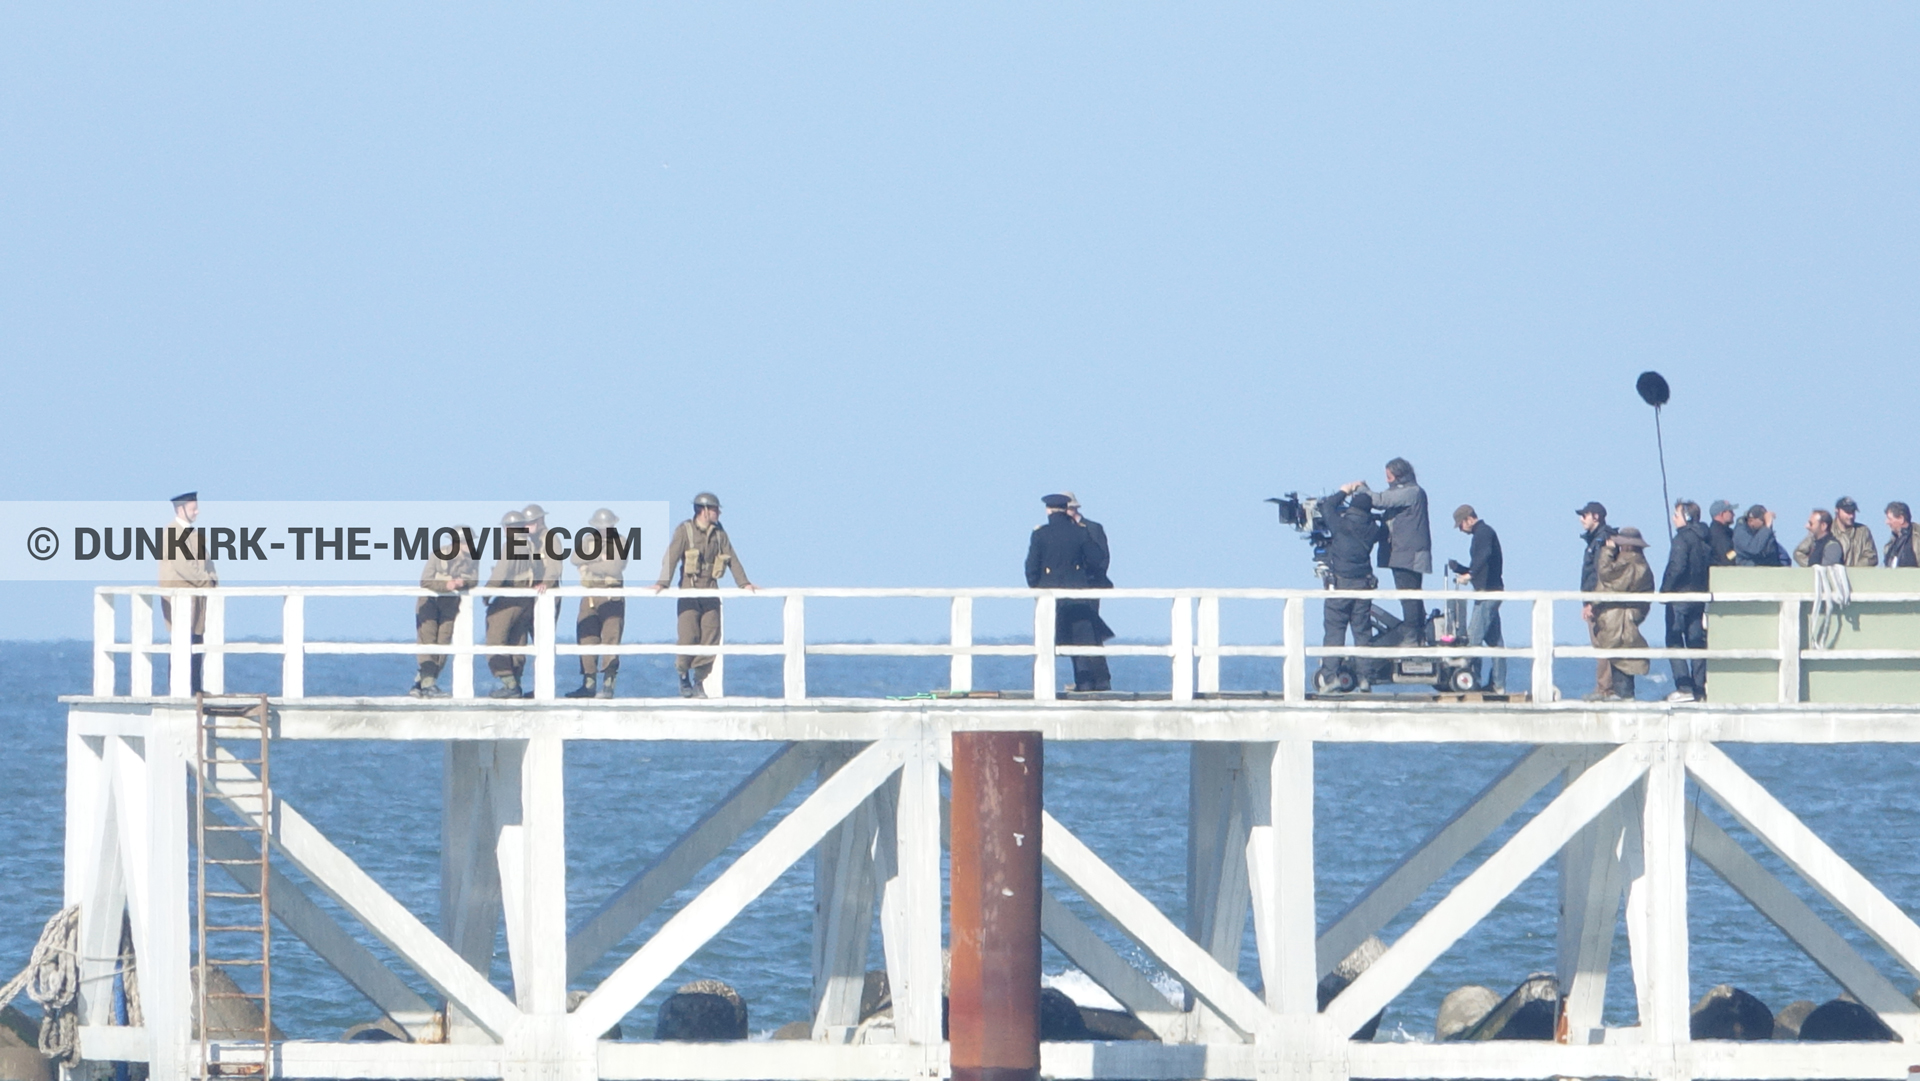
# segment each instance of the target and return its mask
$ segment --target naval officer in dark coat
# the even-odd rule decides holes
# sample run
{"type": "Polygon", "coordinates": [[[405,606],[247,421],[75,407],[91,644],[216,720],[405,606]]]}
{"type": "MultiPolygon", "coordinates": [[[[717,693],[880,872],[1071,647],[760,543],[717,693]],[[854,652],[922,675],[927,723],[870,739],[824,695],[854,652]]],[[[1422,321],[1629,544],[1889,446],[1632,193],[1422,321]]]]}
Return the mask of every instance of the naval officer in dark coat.
{"type": "MultiPolygon", "coordinates": [[[[1043,497],[1049,515],[1046,523],[1033,529],[1026,562],[1026,578],[1030,588],[1067,589],[1087,589],[1106,573],[1105,553],[1095,544],[1087,529],[1074,521],[1068,512],[1069,497],[1061,493],[1043,497]]],[[[1060,599],[1056,608],[1055,645],[1098,645],[1099,616],[1091,600],[1060,599]]],[[[1074,691],[1106,690],[1110,682],[1104,657],[1072,657],[1075,678],[1074,691]]]]}

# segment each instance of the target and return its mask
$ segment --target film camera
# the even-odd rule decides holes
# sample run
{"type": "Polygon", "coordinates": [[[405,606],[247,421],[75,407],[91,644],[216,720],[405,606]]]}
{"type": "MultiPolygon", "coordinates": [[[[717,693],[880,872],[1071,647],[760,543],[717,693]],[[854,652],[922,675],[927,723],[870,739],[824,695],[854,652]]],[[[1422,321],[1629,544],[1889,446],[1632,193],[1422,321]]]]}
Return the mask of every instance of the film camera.
{"type": "MultiPolygon", "coordinates": [[[[1340,693],[1371,689],[1372,684],[1424,684],[1443,690],[1464,692],[1479,689],[1478,665],[1469,658],[1420,657],[1412,658],[1347,657],[1326,659],[1314,676],[1314,689],[1320,693],[1340,693]]],[[[1323,510],[1330,496],[1301,496],[1295,491],[1265,501],[1276,505],[1280,524],[1293,528],[1310,544],[1316,577],[1332,589],[1331,570],[1326,556],[1333,537],[1323,510]]],[[[1370,606],[1365,645],[1372,647],[1410,646],[1416,644],[1415,627],[1376,603],[1370,606]]],[[[1467,645],[1465,601],[1450,601],[1444,609],[1431,609],[1427,618],[1429,642],[1439,645],[1467,645]]]]}

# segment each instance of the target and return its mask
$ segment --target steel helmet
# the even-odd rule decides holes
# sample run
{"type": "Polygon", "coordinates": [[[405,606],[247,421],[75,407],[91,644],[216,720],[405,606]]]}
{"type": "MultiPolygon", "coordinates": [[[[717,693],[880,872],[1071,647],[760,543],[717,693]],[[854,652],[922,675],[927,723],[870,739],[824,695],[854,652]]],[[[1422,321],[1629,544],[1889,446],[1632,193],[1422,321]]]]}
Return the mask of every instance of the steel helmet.
{"type": "Polygon", "coordinates": [[[617,524],[619,520],[618,516],[609,508],[600,508],[592,515],[588,524],[592,528],[603,528],[617,524]]]}
{"type": "Polygon", "coordinates": [[[546,513],[538,503],[530,503],[522,511],[523,521],[529,523],[545,519],[546,513]]]}
{"type": "Polygon", "coordinates": [[[503,515],[500,525],[505,526],[513,526],[526,524],[529,520],[521,510],[510,510],[503,515]]]}
{"type": "Polygon", "coordinates": [[[697,494],[693,501],[696,508],[704,508],[709,507],[720,510],[720,503],[716,496],[708,491],[697,494]]]}

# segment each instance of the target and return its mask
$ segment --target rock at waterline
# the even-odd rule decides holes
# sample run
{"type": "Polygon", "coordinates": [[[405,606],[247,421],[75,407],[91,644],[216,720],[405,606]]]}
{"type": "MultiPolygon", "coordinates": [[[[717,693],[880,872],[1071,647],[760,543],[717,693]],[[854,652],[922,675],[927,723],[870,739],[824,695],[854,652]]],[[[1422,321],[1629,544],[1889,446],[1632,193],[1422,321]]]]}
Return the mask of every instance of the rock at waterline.
{"type": "Polygon", "coordinates": [[[1773,1040],[1799,1040],[1801,1026],[1807,1016],[1817,1007],[1817,1003],[1803,999],[1790,1003],[1774,1015],[1773,1040]]]}
{"type": "Polygon", "coordinates": [[[748,1034],[748,1006],[733,988],[718,980],[698,980],[683,986],[661,1004],[655,1030],[655,1039],[660,1041],[709,1042],[744,1040],[748,1034]]]}
{"type": "Polygon", "coordinates": [[[1455,989],[1444,998],[1437,1013],[1435,1025],[1435,1040],[1444,1041],[1451,1040],[1477,1025],[1501,1003],[1501,996],[1491,988],[1477,985],[1469,985],[1455,989]]]}
{"type": "Polygon", "coordinates": [[[1858,1003],[1843,999],[1835,999],[1819,1006],[1809,1013],[1799,1027],[1799,1039],[1809,1041],[1850,1041],[1899,1042],[1899,1037],[1888,1028],[1873,1011],[1858,1003]]]}
{"type": "MultiPolygon", "coordinates": [[[[1376,936],[1369,936],[1319,982],[1317,989],[1317,1005],[1322,1011],[1375,961],[1386,952],[1385,944],[1376,936]]],[[[1352,1040],[1366,1042],[1373,1040],[1384,1015],[1384,1008],[1351,1035],[1352,1040]]]]}
{"type": "Polygon", "coordinates": [[[1709,990],[1692,1008],[1690,1020],[1690,1038],[1696,1040],[1726,1040],[1749,1041],[1772,1039],[1775,1031],[1773,1013],[1763,1002],[1749,993],[1722,983],[1709,990]]]}
{"type": "Polygon", "coordinates": [[[1549,973],[1535,973],[1522,983],[1485,1017],[1456,1038],[1465,1041],[1520,1040],[1553,1040],[1556,1036],[1560,1004],[1560,994],[1556,977],[1549,973]]]}
{"type": "Polygon", "coordinates": [[[1158,1036],[1142,1022],[1128,1012],[1084,1006],[1080,1006],[1079,1011],[1087,1033],[1084,1039],[1097,1041],[1158,1040],[1158,1036]]]}
{"type": "Polygon", "coordinates": [[[57,1074],[56,1066],[38,1052],[38,1022],[30,1018],[15,1007],[10,1005],[0,1010],[0,1081],[53,1081],[57,1074]]]}

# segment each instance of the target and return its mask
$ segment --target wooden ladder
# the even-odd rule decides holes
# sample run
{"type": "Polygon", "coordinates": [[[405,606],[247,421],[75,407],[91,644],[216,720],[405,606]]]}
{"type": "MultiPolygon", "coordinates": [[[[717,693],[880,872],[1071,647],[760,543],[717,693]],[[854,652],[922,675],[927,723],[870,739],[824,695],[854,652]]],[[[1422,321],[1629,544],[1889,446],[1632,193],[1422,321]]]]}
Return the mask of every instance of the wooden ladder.
{"type": "Polygon", "coordinates": [[[196,925],[198,958],[196,998],[201,1079],[223,1076],[269,1077],[272,1066],[270,855],[273,797],[270,786],[270,705],[265,694],[240,696],[196,694],[196,766],[196,925]],[[253,1031],[221,1027],[222,1039],[214,1039],[216,1016],[211,1007],[228,999],[257,1003],[261,1019],[257,1045],[248,1039],[253,1031]],[[210,887],[209,870],[219,867],[227,880],[210,887]],[[254,982],[248,970],[258,970],[257,993],[244,989],[254,982]]]}

